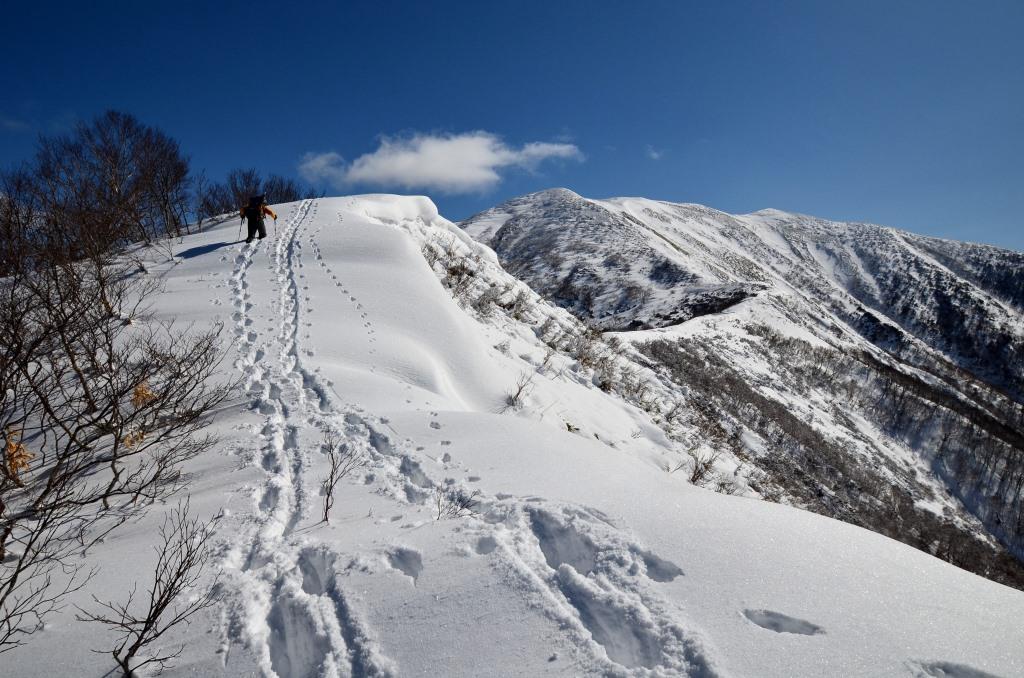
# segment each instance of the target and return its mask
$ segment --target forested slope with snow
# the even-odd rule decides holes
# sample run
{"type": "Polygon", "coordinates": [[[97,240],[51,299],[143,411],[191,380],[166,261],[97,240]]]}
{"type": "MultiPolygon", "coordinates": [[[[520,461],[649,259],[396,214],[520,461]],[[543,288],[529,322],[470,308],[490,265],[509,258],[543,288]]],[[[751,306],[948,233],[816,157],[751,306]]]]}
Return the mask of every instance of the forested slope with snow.
{"type": "MultiPolygon", "coordinates": [[[[236,244],[234,222],[176,242],[170,260],[153,251],[145,274],[163,279],[166,288],[154,305],[154,320],[171,317],[203,327],[225,322],[231,345],[223,377],[242,380],[237,397],[212,423],[222,440],[193,461],[188,485],[194,507],[215,520],[217,549],[203,585],[219,576],[217,605],[162,641],[186,646],[169,675],[360,676],[597,676],[1011,676],[1024,675],[1024,595],[873,532],[796,508],[702,489],[663,469],[689,460],[666,415],[677,393],[664,370],[624,344],[609,351],[576,320],[503,271],[494,254],[440,216],[426,197],[358,196],[276,205],[281,220],[271,238],[253,245],[236,244]],[[324,480],[329,467],[325,433],[358,464],[338,485],[329,523],[322,522],[324,480]]],[[[69,606],[17,650],[0,656],[0,676],[101,675],[112,667],[109,656],[89,652],[109,641],[102,630],[78,621],[69,606]]],[[[134,580],[146,584],[160,505],[90,553],[99,575],[71,601],[88,609],[89,594],[122,599],[134,580]]]]}
{"type": "Polygon", "coordinates": [[[673,406],[675,438],[701,461],[716,459],[719,474],[706,479],[725,491],[747,493],[800,506],[879,531],[989,577],[1024,587],[1024,569],[1019,560],[1024,546],[1024,254],[982,245],[940,240],[867,224],[835,222],[772,210],[735,216],[701,206],[632,198],[589,200],[563,188],[519,197],[463,222],[466,232],[493,247],[506,269],[595,328],[627,331],[616,336],[637,348],[636,362],[652,367],[679,406],[673,406]]]}

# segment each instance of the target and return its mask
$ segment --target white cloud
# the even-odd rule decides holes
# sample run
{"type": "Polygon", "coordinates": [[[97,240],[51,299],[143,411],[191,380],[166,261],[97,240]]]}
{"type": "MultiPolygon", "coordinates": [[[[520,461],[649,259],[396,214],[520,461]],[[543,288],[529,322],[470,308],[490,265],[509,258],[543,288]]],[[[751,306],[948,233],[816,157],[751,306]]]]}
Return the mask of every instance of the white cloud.
{"type": "Polygon", "coordinates": [[[300,173],[309,181],[324,181],[338,188],[352,184],[366,184],[413,189],[428,189],[450,194],[482,191],[494,187],[501,179],[501,170],[516,168],[534,171],[540,163],[550,159],[583,160],[583,155],[573,143],[530,142],[519,148],[510,147],[494,134],[482,131],[453,135],[437,135],[417,134],[407,138],[383,138],[376,151],[359,157],[347,165],[337,153],[306,154],[300,165],[300,173]]]}
{"type": "Polygon", "coordinates": [[[650,145],[646,145],[645,153],[649,159],[654,160],[659,160],[663,157],[664,153],[664,149],[658,149],[650,145]]]}
{"type": "Polygon", "coordinates": [[[343,158],[340,154],[333,152],[323,153],[306,153],[301,160],[298,168],[301,177],[312,183],[325,182],[335,186],[345,181],[345,171],[343,158]]]}

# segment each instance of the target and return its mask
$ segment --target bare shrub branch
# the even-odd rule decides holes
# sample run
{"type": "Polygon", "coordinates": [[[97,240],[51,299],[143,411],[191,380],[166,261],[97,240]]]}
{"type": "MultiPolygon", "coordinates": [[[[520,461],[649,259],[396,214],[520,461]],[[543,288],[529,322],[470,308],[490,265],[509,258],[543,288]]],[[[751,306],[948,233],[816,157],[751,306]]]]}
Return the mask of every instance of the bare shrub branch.
{"type": "Polygon", "coordinates": [[[146,302],[157,287],[125,265],[110,264],[99,257],[76,263],[38,263],[35,268],[0,281],[0,431],[5,432],[4,445],[20,455],[18,465],[3,464],[0,489],[0,652],[15,646],[38,628],[39,620],[57,608],[63,595],[83,584],[89,573],[81,569],[81,557],[93,544],[151,502],[169,497],[183,484],[182,466],[214,441],[202,432],[210,413],[226,398],[233,385],[211,383],[223,356],[218,346],[219,326],[205,332],[178,331],[171,323],[154,323],[146,318],[146,302]]]}
{"type": "Polygon", "coordinates": [[[436,506],[436,520],[447,519],[454,519],[472,516],[476,516],[479,503],[478,497],[482,494],[479,490],[468,492],[460,487],[451,486],[436,488],[435,494],[436,506]]]}
{"type": "Polygon", "coordinates": [[[175,511],[167,515],[159,531],[160,545],[155,548],[158,556],[147,598],[140,606],[134,604],[138,585],[133,586],[124,602],[102,601],[92,596],[99,609],[93,613],[80,608],[76,619],[103,625],[120,636],[112,648],[96,652],[111,653],[126,678],[131,678],[137,669],[154,664],[159,673],[183,652],[184,644],[169,650],[154,648],[158,640],[173,628],[188,624],[189,619],[215,602],[216,580],[201,593],[188,600],[183,600],[185,593],[197,587],[211,555],[210,544],[213,534],[212,526],[191,515],[188,498],[179,503],[175,511]]]}
{"type": "Polygon", "coordinates": [[[715,452],[708,452],[692,451],[688,453],[691,457],[693,462],[693,467],[690,475],[689,482],[702,487],[706,485],[714,479],[714,465],[717,461],[719,457],[719,453],[715,452]]]}
{"type": "Polygon", "coordinates": [[[505,412],[511,409],[517,409],[522,406],[522,401],[529,393],[532,388],[533,380],[535,373],[521,373],[515,385],[506,395],[505,404],[500,412],[505,412]]]}
{"type": "Polygon", "coordinates": [[[334,491],[339,481],[353,471],[366,466],[369,460],[356,448],[341,441],[337,433],[328,431],[324,436],[322,447],[329,459],[329,471],[327,477],[321,482],[321,487],[324,498],[324,505],[322,522],[329,522],[329,516],[334,504],[334,491]]]}

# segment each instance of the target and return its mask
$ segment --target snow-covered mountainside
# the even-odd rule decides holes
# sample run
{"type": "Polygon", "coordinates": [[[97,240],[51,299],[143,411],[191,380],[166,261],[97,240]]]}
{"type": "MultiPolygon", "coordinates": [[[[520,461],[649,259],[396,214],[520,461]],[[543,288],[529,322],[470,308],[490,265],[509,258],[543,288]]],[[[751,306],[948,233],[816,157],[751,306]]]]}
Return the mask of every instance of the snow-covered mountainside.
{"type": "Polygon", "coordinates": [[[834,222],[771,210],[738,217],[701,206],[628,198],[592,201],[562,188],[517,198],[462,222],[464,230],[493,248],[507,270],[599,330],[635,330],[615,335],[636,348],[635,360],[656,370],[663,385],[677,395],[675,437],[699,458],[717,457],[719,474],[708,477],[727,491],[747,492],[804,507],[882,532],[989,577],[1024,587],[1024,568],[1004,551],[1024,555],[1024,254],[993,247],[935,239],[868,224],[834,222]]]}
{"type": "MultiPolygon", "coordinates": [[[[1024,676],[1024,594],[865,529],[777,503],[707,491],[688,482],[690,458],[671,422],[697,416],[686,403],[672,414],[676,388],[663,368],[626,344],[602,339],[503,271],[494,254],[441,217],[425,197],[361,196],[281,204],[278,230],[270,239],[253,245],[236,244],[234,222],[176,242],[170,259],[156,249],[142,274],[162,278],[166,289],[154,304],[152,323],[171,318],[206,328],[223,321],[232,341],[222,377],[242,379],[235,401],[218,413],[211,427],[222,437],[187,467],[193,508],[215,521],[217,549],[201,587],[218,579],[218,604],[160,640],[162,648],[185,647],[168,675],[357,676],[1024,676]],[[324,434],[357,463],[338,485],[329,523],[321,521],[329,461],[324,434]]],[[[113,666],[109,655],[91,653],[111,642],[103,629],[78,621],[69,605],[0,661],[2,676],[102,675],[113,666]]],[[[133,581],[145,590],[156,556],[151,551],[165,506],[152,506],[145,517],[112,534],[87,555],[99,574],[68,602],[90,610],[91,597],[124,601],[133,581]]],[[[744,350],[724,315],[719,330],[744,350]]],[[[771,444],[744,430],[743,445],[771,444]]],[[[752,356],[750,369],[773,369],[752,356]]],[[[790,328],[780,310],[774,326],[790,328]]],[[[909,457],[893,473],[918,463],[909,457]]]]}

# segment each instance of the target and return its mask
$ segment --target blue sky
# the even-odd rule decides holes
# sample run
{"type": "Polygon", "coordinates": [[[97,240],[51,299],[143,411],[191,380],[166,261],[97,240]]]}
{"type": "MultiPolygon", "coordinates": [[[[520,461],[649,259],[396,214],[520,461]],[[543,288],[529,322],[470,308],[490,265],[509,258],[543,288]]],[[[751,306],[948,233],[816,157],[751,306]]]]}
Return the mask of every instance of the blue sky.
{"type": "Polygon", "coordinates": [[[632,195],[705,204],[736,213],[771,207],[839,219],[871,221],[938,236],[981,241],[1024,250],[1024,3],[1017,0],[861,2],[626,2],[593,0],[554,2],[178,2],[14,3],[5,10],[4,40],[0,42],[4,95],[0,103],[0,165],[6,167],[30,156],[37,134],[58,131],[109,108],[125,110],[177,137],[196,166],[217,177],[236,165],[314,179],[331,194],[383,191],[428,193],[448,218],[460,219],[510,196],[563,185],[591,198],[632,195]]]}

